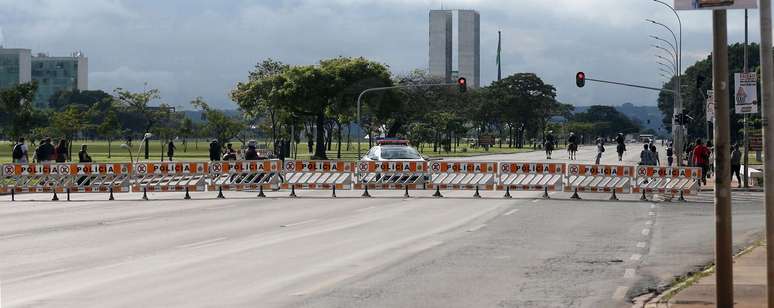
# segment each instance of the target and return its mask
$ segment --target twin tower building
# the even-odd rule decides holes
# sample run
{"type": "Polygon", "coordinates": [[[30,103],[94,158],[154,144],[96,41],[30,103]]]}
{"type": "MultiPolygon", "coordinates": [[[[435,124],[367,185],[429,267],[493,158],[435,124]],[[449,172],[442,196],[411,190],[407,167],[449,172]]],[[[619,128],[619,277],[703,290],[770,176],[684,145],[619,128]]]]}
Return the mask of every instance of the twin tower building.
{"type": "Polygon", "coordinates": [[[447,82],[451,82],[459,77],[465,77],[469,87],[477,89],[480,85],[480,14],[474,10],[457,10],[458,19],[457,50],[458,69],[453,71],[453,24],[454,10],[431,10],[429,14],[429,71],[431,76],[442,78],[447,82]]]}

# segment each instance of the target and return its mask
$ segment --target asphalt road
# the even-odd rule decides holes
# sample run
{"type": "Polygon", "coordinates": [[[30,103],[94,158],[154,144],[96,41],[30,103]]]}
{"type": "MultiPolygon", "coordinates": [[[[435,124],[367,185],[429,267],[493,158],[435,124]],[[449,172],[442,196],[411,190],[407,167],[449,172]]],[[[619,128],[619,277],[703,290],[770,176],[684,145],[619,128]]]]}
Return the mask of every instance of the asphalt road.
{"type": "MultiPolygon", "coordinates": [[[[402,198],[403,192],[371,192],[379,198],[361,199],[358,191],[339,191],[337,199],[327,198],[328,192],[298,191],[301,198],[289,199],[286,192],[272,192],[267,199],[256,199],[254,193],[226,193],[228,200],[213,199],[213,193],[193,193],[194,200],[180,200],[182,194],[150,194],[152,201],[139,201],[136,194],[118,194],[118,201],[108,202],[103,194],[75,195],[72,202],[49,202],[50,195],[20,195],[14,203],[5,195],[0,203],[0,302],[3,307],[627,307],[629,300],[713,260],[714,214],[709,192],[693,198],[687,203],[639,202],[636,196],[623,196],[623,201],[609,202],[604,195],[583,194],[584,201],[567,201],[567,194],[556,193],[551,200],[538,199],[539,193],[515,193],[515,199],[501,199],[502,192],[483,192],[485,199],[472,199],[469,192],[446,193],[443,199],[428,198],[432,192],[412,192],[412,198],[402,198]]],[[[760,238],[763,227],[763,208],[760,193],[739,193],[734,196],[734,239],[737,249],[760,238]]],[[[482,160],[531,160],[543,154],[528,153],[502,157],[478,157],[482,160]]],[[[595,155],[591,146],[578,153],[581,159],[595,155]]],[[[613,163],[615,154],[609,146],[605,156],[613,163]]],[[[640,151],[631,151],[626,157],[636,157],[640,151]]]]}

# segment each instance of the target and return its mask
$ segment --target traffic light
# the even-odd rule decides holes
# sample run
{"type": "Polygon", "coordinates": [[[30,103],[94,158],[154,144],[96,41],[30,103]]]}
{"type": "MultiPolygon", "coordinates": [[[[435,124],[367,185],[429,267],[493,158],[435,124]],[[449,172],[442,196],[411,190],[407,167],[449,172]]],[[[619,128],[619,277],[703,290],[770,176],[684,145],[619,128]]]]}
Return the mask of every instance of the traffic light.
{"type": "Polygon", "coordinates": [[[577,87],[581,88],[585,86],[585,73],[583,72],[578,72],[576,75],[576,83],[577,87]]]}
{"type": "Polygon", "coordinates": [[[467,88],[467,83],[465,78],[464,77],[460,77],[457,82],[459,87],[459,91],[462,93],[466,92],[467,88]]]}

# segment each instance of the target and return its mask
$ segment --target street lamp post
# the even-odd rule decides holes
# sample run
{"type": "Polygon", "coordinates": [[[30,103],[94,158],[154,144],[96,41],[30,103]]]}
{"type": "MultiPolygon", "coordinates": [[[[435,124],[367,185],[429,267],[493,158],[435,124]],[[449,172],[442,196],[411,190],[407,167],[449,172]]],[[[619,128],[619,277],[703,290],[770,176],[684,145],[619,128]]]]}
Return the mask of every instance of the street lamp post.
{"type": "MultiPolygon", "coordinates": [[[[673,37],[675,45],[669,44],[672,48],[676,47],[674,58],[676,69],[675,94],[674,101],[673,114],[681,114],[683,111],[681,96],[681,44],[682,37],[681,22],[678,14],[671,6],[658,0],[654,0],[654,1],[665,5],[671,9],[677,16],[680,27],[680,37],[679,39],[673,30],[664,24],[651,19],[645,19],[650,23],[661,26],[669,32],[673,37]]],[[[682,126],[677,123],[673,116],[672,123],[674,144],[677,151],[675,152],[678,166],[682,166],[682,162],[684,143],[684,131],[682,126]]]]}

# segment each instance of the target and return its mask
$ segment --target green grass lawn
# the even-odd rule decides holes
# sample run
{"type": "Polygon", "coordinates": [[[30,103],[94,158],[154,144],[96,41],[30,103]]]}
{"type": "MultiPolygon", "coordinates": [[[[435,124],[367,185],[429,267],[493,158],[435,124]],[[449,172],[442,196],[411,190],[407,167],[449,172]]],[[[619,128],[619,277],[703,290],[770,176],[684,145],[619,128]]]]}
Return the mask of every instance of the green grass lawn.
{"type": "MultiPolygon", "coordinates": [[[[76,140],[73,144],[73,159],[77,161],[77,154],[82,144],[86,144],[90,155],[95,162],[130,162],[130,156],[128,151],[120,147],[122,141],[112,142],[110,149],[110,158],[108,158],[108,141],[76,140]]],[[[423,154],[432,157],[465,157],[489,154],[502,154],[517,153],[534,151],[530,148],[518,149],[498,146],[492,147],[487,151],[480,147],[476,148],[471,148],[467,146],[461,146],[450,152],[432,152],[432,145],[425,145],[419,148],[423,154]]],[[[175,142],[177,149],[173,160],[186,161],[205,161],[209,159],[208,149],[209,141],[203,140],[195,141],[190,139],[185,147],[182,141],[175,142]]],[[[162,151],[166,156],[166,144],[162,145],[157,140],[150,143],[150,160],[155,161],[161,160],[162,151]]],[[[357,160],[357,143],[351,143],[348,150],[346,144],[342,144],[341,159],[346,160],[357,160]]],[[[11,162],[12,143],[6,141],[0,144],[0,163],[7,163],[11,162]]],[[[298,159],[309,159],[311,155],[308,150],[306,143],[298,143],[298,159]]],[[[334,143],[331,150],[326,153],[330,159],[336,159],[337,155],[336,143],[334,143]]],[[[368,151],[369,147],[367,142],[361,144],[361,155],[368,151]]],[[[139,148],[139,142],[134,142],[133,153],[137,152],[139,148]]],[[[233,143],[235,149],[239,149],[242,145],[239,141],[233,143]]],[[[272,149],[264,142],[259,142],[259,147],[265,146],[272,149]]],[[[34,154],[34,149],[30,148],[30,155],[34,154]]]]}

